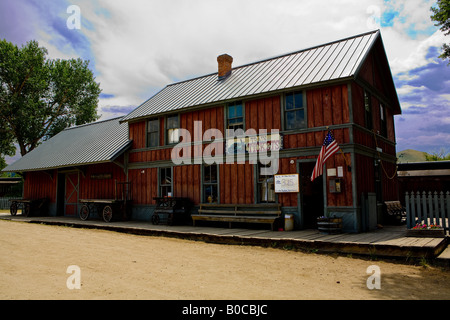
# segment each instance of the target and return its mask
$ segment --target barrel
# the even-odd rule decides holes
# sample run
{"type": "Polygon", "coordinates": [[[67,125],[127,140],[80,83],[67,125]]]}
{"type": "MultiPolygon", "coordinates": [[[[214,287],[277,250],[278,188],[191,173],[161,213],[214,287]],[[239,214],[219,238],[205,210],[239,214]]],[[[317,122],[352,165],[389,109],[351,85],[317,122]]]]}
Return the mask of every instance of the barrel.
{"type": "Polygon", "coordinates": [[[338,234],[342,232],[342,218],[338,218],[335,217],[331,218],[318,218],[317,220],[317,224],[319,232],[326,234],[338,234]]]}

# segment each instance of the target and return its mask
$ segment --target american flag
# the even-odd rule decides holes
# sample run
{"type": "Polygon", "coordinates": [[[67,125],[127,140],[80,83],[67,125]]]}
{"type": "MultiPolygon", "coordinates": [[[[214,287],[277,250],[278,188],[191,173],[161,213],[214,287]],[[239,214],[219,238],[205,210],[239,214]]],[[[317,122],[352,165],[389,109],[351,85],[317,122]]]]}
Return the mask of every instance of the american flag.
{"type": "Polygon", "coordinates": [[[312,181],[323,173],[323,166],[327,159],[330,157],[339,150],[339,147],[331,131],[328,131],[328,133],[325,139],[321,149],[315,166],[311,177],[311,181],[312,181]]]}

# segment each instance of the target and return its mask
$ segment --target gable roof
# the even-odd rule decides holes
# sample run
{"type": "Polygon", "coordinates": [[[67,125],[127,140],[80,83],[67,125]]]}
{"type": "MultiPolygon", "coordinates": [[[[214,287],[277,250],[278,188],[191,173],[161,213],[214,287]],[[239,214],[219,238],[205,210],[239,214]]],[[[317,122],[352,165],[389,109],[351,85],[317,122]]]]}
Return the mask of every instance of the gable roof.
{"type": "Polygon", "coordinates": [[[174,112],[186,108],[211,104],[250,96],[293,88],[300,88],[307,85],[354,78],[368,53],[379,38],[381,40],[380,32],[378,30],[298,51],[234,68],[230,76],[223,80],[218,80],[218,72],[208,75],[172,84],[165,87],[126,116],[120,121],[128,121],[158,114],[174,112]]]}
{"type": "Polygon", "coordinates": [[[75,127],[66,129],[59,133],[4,169],[5,172],[21,172],[52,169],[90,164],[101,163],[113,161],[131,145],[131,141],[128,138],[128,124],[120,122],[121,117],[109,120],[101,121],[75,127]]]}

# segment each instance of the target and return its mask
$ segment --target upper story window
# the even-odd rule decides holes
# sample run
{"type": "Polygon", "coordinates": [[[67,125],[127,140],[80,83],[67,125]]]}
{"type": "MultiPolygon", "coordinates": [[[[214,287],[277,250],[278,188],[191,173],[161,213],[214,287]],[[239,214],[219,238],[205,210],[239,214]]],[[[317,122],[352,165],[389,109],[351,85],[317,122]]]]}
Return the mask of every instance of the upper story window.
{"type": "Polygon", "coordinates": [[[178,115],[174,115],[172,116],[168,116],[166,122],[166,137],[167,144],[171,144],[178,143],[179,141],[179,119],[178,115]]]}
{"type": "Polygon", "coordinates": [[[364,105],[365,123],[365,127],[370,130],[372,130],[373,126],[372,121],[372,103],[371,94],[368,92],[364,90],[364,105]]]}
{"type": "Polygon", "coordinates": [[[147,147],[157,147],[159,144],[159,119],[152,119],[148,121],[147,128],[147,147]]]}
{"type": "Polygon", "coordinates": [[[295,92],[291,93],[285,95],[285,108],[284,113],[285,119],[285,130],[301,129],[306,128],[305,111],[305,107],[303,101],[303,92],[295,92]]]}
{"type": "Polygon", "coordinates": [[[387,137],[387,129],[386,114],[386,110],[383,104],[380,104],[380,120],[381,134],[383,137],[387,137]]]}
{"type": "Polygon", "coordinates": [[[244,125],[243,108],[242,102],[239,101],[228,105],[227,112],[227,129],[230,129],[234,130],[239,129],[244,129],[244,125]]]}

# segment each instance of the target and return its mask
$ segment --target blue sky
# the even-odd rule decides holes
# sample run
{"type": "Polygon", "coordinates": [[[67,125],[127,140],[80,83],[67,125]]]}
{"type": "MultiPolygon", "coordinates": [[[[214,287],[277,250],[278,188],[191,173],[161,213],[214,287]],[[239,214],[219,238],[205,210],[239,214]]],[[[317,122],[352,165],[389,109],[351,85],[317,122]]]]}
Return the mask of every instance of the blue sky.
{"type": "Polygon", "coordinates": [[[450,67],[438,57],[443,42],[449,42],[430,19],[430,7],[436,5],[434,1],[405,0],[391,1],[375,0],[314,1],[286,0],[124,0],[0,0],[0,37],[19,45],[34,39],[49,50],[49,57],[66,59],[76,57],[88,60],[103,91],[100,97],[99,114],[105,119],[128,113],[166,85],[178,81],[215,72],[217,67],[216,57],[224,52],[232,55],[236,66],[380,28],[403,113],[395,118],[398,152],[409,148],[432,153],[444,147],[450,152],[450,67]],[[67,21],[74,12],[66,10],[72,5],[77,5],[80,10],[81,29],[68,29],[67,21]]]}

